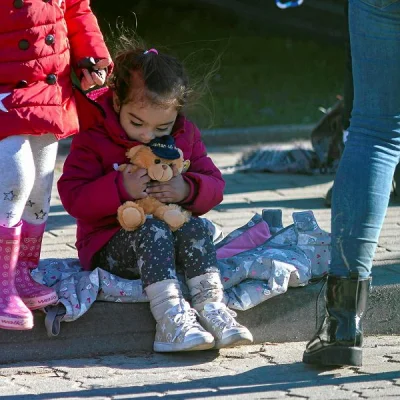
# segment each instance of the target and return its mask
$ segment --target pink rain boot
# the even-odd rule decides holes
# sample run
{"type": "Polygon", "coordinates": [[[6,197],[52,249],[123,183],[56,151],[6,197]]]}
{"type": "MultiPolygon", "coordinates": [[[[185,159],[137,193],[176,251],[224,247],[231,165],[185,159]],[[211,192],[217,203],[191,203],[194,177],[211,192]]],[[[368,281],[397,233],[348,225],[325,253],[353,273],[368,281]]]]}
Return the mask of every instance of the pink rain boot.
{"type": "Polygon", "coordinates": [[[0,226],[0,328],[12,330],[27,330],[33,328],[33,318],[32,314],[21,299],[16,289],[14,282],[18,257],[21,229],[22,223],[20,222],[17,226],[9,228],[0,226]]]}
{"type": "Polygon", "coordinates": [[[33,280],[30,271],[38,266],[40,257],[41,245],[45,227],[45,223],[38,225],[30,224],[23,220],[20,248],[16,272],[15,284],[18,292],[22,300],[29,309],[33,310],[46,307],[57,302],[58,297],[54,289],[42,285],[33,280]]]}

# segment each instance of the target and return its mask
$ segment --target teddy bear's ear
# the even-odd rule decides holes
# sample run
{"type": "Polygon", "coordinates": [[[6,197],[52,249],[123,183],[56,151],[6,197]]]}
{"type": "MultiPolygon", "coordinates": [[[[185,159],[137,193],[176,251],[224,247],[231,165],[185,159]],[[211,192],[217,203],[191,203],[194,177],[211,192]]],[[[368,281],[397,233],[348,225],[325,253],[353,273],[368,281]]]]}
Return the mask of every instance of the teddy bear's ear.
{"type": "Polygon", "coordinates": [[[180,156],[182,159],[183,161],[184,157],[183,152],[181,149],[177,148],[178,152],[179,152],[180,156]]]}
{"type": "Polygon", "coordinates": [[[187,172],[190,166],[190,160],[184,160],[183,165],[181,173],[182,171],[182,173],[187,172]]]}
{"type": "Polygon", "coordinates": [[[144,147],[146,146],[142,145],[138,145],[129,149],[126,153],[127,158],[131,159],[135,158],[136,154],[144,147]]]}

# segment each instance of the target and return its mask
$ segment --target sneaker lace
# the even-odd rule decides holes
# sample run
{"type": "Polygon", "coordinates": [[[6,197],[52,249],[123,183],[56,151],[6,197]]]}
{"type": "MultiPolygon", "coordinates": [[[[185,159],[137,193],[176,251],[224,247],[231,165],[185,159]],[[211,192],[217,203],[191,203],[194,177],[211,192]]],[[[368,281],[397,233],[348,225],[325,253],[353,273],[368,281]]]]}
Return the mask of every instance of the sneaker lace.
{"type": "Polygon", "coordinates": [[[173,340],[180,336],[181,332],[185,334],[187,332],[192,328],[198,325],[197,319],[197,315],[198,315],[197,311],[193,309],[181,309],[174,317],[173,319],[177,326],[177,329],[173,340]]]}
{"type": "Polygon", "coordinates": [[[238,325],[237,321],[234,319],[237,315],[237,313],[232,310],[231,310],[227,308],[223,309],[215,309],[208,312],[207,315],[208,319],[210,320],[212,324],[217,326],[219,328],[230,328],[238,325]]]}

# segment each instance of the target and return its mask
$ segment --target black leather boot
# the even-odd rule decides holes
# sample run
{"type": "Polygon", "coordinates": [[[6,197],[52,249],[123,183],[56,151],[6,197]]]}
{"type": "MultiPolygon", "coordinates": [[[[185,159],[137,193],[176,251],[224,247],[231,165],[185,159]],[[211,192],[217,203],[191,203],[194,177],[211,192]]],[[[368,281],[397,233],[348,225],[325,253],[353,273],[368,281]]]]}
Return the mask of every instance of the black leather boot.
{"type": "Polygon", "coordinates": [[[358,366],[362,365],[362,343],[363,339],[362,322],[366,309],[371,282],[371,278],[363,279],[359,279],[358,274],[351,277],[337,277],[332,275],[328,275],[325,297],[326,303],[326,311],[324,319],[319,329],[307,346],[302,358],[304,363],[324,365],[345,365],[358,366]]]}

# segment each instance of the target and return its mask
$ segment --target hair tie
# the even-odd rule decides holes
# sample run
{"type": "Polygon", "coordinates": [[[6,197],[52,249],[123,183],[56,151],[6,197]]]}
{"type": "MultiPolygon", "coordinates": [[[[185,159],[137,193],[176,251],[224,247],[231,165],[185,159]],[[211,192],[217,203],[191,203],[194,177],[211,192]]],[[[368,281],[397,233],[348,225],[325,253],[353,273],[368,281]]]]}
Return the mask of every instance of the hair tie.
{"type": "Polygon", "coordinates": [[[146,50],[143,54],[145,55],[149,53],[156,53],[154,54],[158,55],[158,51],[156,49],[152,48],[148,50],[146,50]]]}

